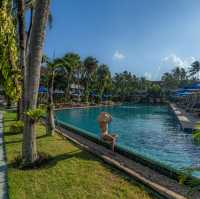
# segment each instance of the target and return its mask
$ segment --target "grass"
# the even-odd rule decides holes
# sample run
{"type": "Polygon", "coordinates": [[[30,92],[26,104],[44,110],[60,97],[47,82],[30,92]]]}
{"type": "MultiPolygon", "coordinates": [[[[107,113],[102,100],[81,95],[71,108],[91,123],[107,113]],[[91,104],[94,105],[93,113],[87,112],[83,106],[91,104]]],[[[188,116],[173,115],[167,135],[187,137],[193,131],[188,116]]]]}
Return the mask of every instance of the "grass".
{"type": "Polygon", "coordinates": [[[155,198],[151,194],[144,190],[142,186],[137,184],[131,179],[123,173],[116,169],[106,164],[98,158],[87,152],[82,150],[67,140],[63,139],[57,135],[53,136],[45,136],[45,128],[41,125],[37,125],[37,141],[38,151],[47,153],[54,158],[46,165],[40,168],[31,170],[21,170],[13,167],[13,161],[20,154],[22,142],[21,144],[22,135],[9,132],[9,127],[14,121],[17,115],[13,112],[4,112],[4,138],[8,167],[8,186],[10,199],[80,199],[95,199],[110,199],[114,198],[129,199],[151,199],[155,198]]]}

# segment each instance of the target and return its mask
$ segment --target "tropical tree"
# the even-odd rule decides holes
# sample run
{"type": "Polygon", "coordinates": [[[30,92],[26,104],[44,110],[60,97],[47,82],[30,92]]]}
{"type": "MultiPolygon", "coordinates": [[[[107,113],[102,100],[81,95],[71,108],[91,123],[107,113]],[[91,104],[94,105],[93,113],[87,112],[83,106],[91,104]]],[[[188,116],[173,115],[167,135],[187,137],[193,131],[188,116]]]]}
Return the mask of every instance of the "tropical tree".
{"type": "Polygon", "coordinates": [[[21,73],[22,79],[21,83],[22,89],[21,97],[18,103],[18,119],[22,120],[23,119],[24,95],[24,89],[25,81],[24,77],[26,73],[26,69],[25,71],[26,65],[26,48],[25,23],[25,1],[23,0],[17,0],[17,7],[18,25],[18,32],[19,54],[19,62],[21,73]]]}
{"type": "Polygon", "coordinates": [[[47,125],[46,123],[47,134],[52,135],[53,135],[55,129],[54,114],[54,104],[53,99],[54,87],[54,83],[55,73],[58,68],[61,67],[61,59],[55,59],[52,61],[47,57],[45,58],[44,56],[45,60],[44,61],[46,62],[47,66],[47,71],[48,81],[47,85],[48,91],[47,110],[47,125]]]}
{"type": "Polygon", "coordinates": [[[180,77],[181,81],[187,80],[187,73],[185,69],[183,68],[181,68],[180,71],[180,77]]]}
{"type": "Polygon", "coordinates": [[[148,88],[148,92],[149,96],[154,97],[161,97],[162,93],[161,87],[159,85],[155,84],[152,85],[148,88]]]}
{"type": "Polygon", "coordinates": [[[198,61],[194,61],[191,65],[190,69],[189,67],[189,72],[190,76],[195,76],[196,74],[198,79],[199,78],[200,66],[200,62],[198,61]]]}
{"type": "Polygon", "coordinates": [[[181,81],[181,69],[179,67],[175,67],[172,71],[172,72],[174,79],[179,81],[180,79],[181,81]]]}
{"type": "Polygon", "coordinates": [[[163,85],[166,90],[174,89],[177,88],[177,82],[175,78],[174,80],[174,75],[168,72],[167,72],[163,74],[161,78],[162,82],[163,80],[163,85]]]}
{"type": "Polygon", "coordinates": [[[98,66],[98,60],[97,62],[96,58],[90,56],[90,57],[85,58],[85,60],[83,62],[83,67],[84,67],[83,71],[82,78],[84,85],[85,89],[84,87],[84,99],[87,103],[88,101],[90,91],[89,89],[89,85],[92,81],[92,77],[94,74],[98,66]]]}
{"type": "Polygon", "coordinates": [[[20,78],[21,78],[19,66],[18,68],[18,60],[17,53],[18,55],[16,37],[15,25],[14,20],[11,14],[11,10],[10,1],[4,0],[2,0],[0,4],[0,22],[1,20],[0,27],[0,75],[1,83],[4,89],[5,96],[9,104],[13,101],[13,102],[17,102],[19,100],[21,91],[20,78]]]}
{"type": "Polygon", "coordinates": [[[80,58],[80,56],[78,54],[74,53],[68,53],[65,55],[64,56],[61,61],[62,63],[62,67],[64,68],[65,72],[65,78],[66,84],[65,93],[65,97],[68,101],[70,97],[70,85],[71,85],[73,81],[72,80],[74,71],[79,67],[81,63],[80,58]]]}
{"type": "Polygon", "coordinates": [[[100,95],[100,99],[102,100],[102,97],[105,90],[108,89],[109,85],[110,86],[112,80],[111,79],[111,74],[109,69],[107,65],[103,64],[99,66],[97,70],[97,75],[96,79],[97,83],[97,88],[100,95]]]}
{"type": "MultiPolygon", "coordinates": [[[[35,7],[34,18],[31,31],[30,38],[30,42],[28,46],[27,65],[27,71],[25,79],[26,83],[25,91],[24,95],[25,105],[25,112],[30,112],[30,111],[34,112],[36,110],[37,102],[38,92],[40,77],[40,72],[42,57],[42,51],[44,42],[45,34],[45,28],[47,23],[49,12],[49,8],[50,0],[36,0],[35,7]]],[[[29,116],[31,114],[25,114],[24,119],[25,123],[24,126],[23,139],[22,152],[23,164],[25,165],[33,163],[37,160],[36,136],[35,127],[35,120],[29,116]]]]}

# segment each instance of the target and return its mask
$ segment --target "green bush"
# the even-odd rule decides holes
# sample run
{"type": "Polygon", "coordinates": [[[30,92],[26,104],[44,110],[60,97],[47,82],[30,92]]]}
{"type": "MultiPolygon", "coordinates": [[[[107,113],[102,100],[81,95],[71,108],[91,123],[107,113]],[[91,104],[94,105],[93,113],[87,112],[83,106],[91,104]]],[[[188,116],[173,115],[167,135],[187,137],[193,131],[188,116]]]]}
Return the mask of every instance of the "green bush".
{"type": "Polygon", "coordinates": [[[26,112],[26,113],[32,120],[37,122],[45,115],[45,111],[41,108],[37,108],[35,109],[31,109],[26,112]]]}
{"type": "Polygon", "coordinates": [[[195,127],[196,130],[193,131],[192,134],[194,140],[198,143],[200,143],[200,122],[197,122],[197,123],[195,127]]]}
{"type": "Polygon", "coordinates": [[[10,132],[15,133],[22,133],[24,125],[25,124],[21,121],[17,121],[13,123],[10,127],[10,132]]]}

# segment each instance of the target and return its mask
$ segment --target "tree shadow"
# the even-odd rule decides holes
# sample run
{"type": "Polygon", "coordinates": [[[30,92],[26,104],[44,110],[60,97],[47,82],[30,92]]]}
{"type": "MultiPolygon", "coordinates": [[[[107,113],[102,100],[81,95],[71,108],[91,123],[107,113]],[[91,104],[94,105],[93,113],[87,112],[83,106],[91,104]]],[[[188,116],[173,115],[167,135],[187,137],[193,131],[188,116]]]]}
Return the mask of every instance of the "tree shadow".
{"type": "Polygon", "coordinates": [[[16,169],[29,170],[46,169],[51,168],[55,166],[61,161],[67,160],[73,158],[81,159],[86,160],[95,160],[95,158],[93,158],[85,152],[78,149],[78,150],[72,152],[61,154],[56,156],[52,156],[45,153],[37,153],[43,156],[42,158],[43,158],[42,162],[38,164],[39,163],[36,163],[37,165],[25,167],[24,168],[20,168],[19,165],[21,164],[21,157],[19,156],[16,157],[14,161],[8,164],[8,167],[11,167],[16,169]],[[18,166],[16,166],[17,164],[18,166]]]}
{"type": "Polygon", "coordinates": [[[44,167],[44,169],[53,167],[57,165],[57,163],[59,163],[61,161],[67,160],[73,158],[81,159],[86,160],[95,160],[94,156],[92,159],[91,155],[88,154],[84,151],[78,149],[78,150],[72,152],[61,154],[56,156],[52,156],[49,160],[48,164],[44,165],[43,169],[44,167]]]}
{"type": "Polygon", "coordinates": [[[0,122],[5,122],[3,123],[7,122],[16,121],[18,120],[14,118],[12,119],[4,119],[0,120],[0,122]]]}
{"type": "MultiPolygon", "coordinates": [[[[22,139],[15,139],[17,140],[9,141],[4,141],[5,146],[7,144],[13,144],[22,142],[22,139]]],[[[4,137],[18,135],[22,134],[21,135],[23,134],[21,133],[10,133],[12,132],[4,134],[4,137]]],[[[40,139],[47,137],[49,135],[43,134],[45,135],[37,136],[37,140],[40,139]]]]}
{"type": "Polygon", "coordinates": [[[21,138],[20,140],[10,141],[4,141],[5,146],[7,144],[13,144],[22,142],[21,138]]]}
{"type": "Polygon", "coordinates": [[[17,132],[12,132],[8,131],[4,134],[5,138],[7,136],[11,136],[23,134],[20,132],[21,133],[17,132]]]}

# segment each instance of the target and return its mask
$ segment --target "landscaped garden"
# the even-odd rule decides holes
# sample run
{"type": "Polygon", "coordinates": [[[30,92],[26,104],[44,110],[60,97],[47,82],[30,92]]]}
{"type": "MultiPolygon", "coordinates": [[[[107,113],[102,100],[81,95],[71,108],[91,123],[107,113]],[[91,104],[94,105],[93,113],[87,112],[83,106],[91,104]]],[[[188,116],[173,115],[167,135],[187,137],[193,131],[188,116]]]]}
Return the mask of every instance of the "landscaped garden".
{"type": "MultiPolygon", "coordinates": [[[[167,198],[185,198],[190,196],[195,199],[200,197],[199,183],[200,147],[199,142],[200,132],[199,127],[200,105],[200,61],[192,56],[190,61],[182,60],[174,55],[163,58],[155,74],[154,71],[138,73],[138,63],[142,62],[141,66],[154,59],[145,58],[146,52],[141,56],[129,55],[127,62],[121,62],[127,57],[118,50],[109,58],[114,44],[118,45],[115,40],[108,44],[118,34],[118,30],[107,40],[95,43],[103,34],[98,35],[102,30],[106,30],[106,37],[108,17],[102,24],[94,22],[85,27],[80,21],[84,18],[84,23],[96,19],[96,13],[108,6],[101,1],[102,5],[98,6],[86,3],[70,6],[72,2],[43,0],[1,0],[0,5],[0,143],[0,161],[1,165],[0,176],[0,199],[5,196],[14,199],[32,199],[39,198],[43,199],[94,198],[151,199],[163,196],[167,198]],[[65,5],[67,14],[74,9],[72,17],[59,17],[62,9],[61,5],[65,5]],[[122,63],[131,65],[130,59],[134,63],[136,57],[140,57],[135,68],[121,67],[122,63]],[[176,64],[162,71],[161,65],[170,60],[176,64]],[[94,37],[87,41],[83,33],[86,29],[87,34],[95,30],[94,37]],[[76,22],[74,14],[79,15],[78,8],[85,5],[83,13],[76,22]],[[67,34],[59,33],[57,25],[68,30],[67,34]],[[90,8],[89,13],[95,15],[88,17],[85,13],[90,8]],[[67,24],[61,26],[60,21],[67,24]],[[159,77],[151,78],[159,73],[159,77]],[[56,34],[50,29],[55,28],[56,34]],[[95,25],[103,24],[101,28],[95,25]],[[90,45],[95,47],[91,50],[90,45]],[[45,42],[47,31],[47,42],[45,42]],[[61,44],[58,48],[57,42],[61,44]],[[5,158],[3,152],[5,148],[5,158]]],[[[116,12],[123,18],[132,1],[128,2],[125,12],[116,12]]],[[[146,35],[137,46],[150,41],[144,42],[150,35],[146,35]]],[[[105,16],[116,9],[109,9],[105,16]]],[[[136,29],[128,24],[128,30],[136,29]]],[[[102,21],[105,13],[100,12],[102,21]]],[[[134,13],[135,4],[130,13],[134,13]]],[[[142,12],[145,4],[141,4],[142,12]]],[[[109,27],[116,25],[112,22],[109,27]]],[[[125,21],[129,21],[129,15],[125,21]]],[[[125,5],[128,1],[121,3],[125,5]]],[[[128,41],[127,46],[131,46],[128,41]]]]}
{"type": "Polygon", "coordinates": [[[144,190],[144,186],[138,184],[128,176],[116,169],[108,165],[93,155],[88,152],[84,151],[69,141],[57,135],[53,136],[47,136],[43,125],[39,124],[37,126],[37,141],[38,151],[49,156],[46,163],[45,163],[38,168],[32,169],[20,169],[16,167],[17,162],[16,157],[20,156],[21,152],[22,137],[22,133],[17,134],[10,131],[10,126],[16,121],[16,113],[11,111],[4,113],[4,140],[7,160],[8,168],[8,183],[9,197],[12,199],[32,199],[39,198],[43,199],[46,198],[50,199],[61,198],[78,198],[82,199],[85,198],[107,198],[109,199],[114,198],[147,199],[151,199],[156,198],[144,190]]]}

